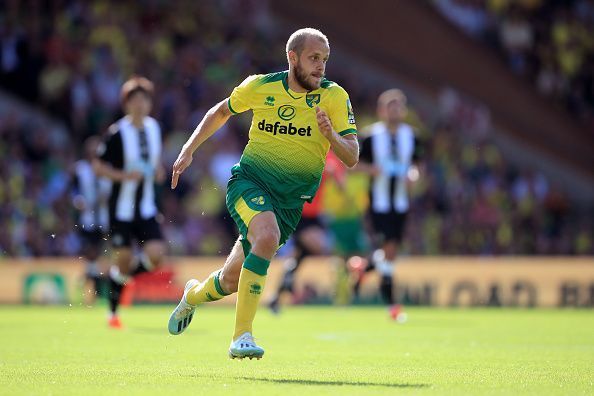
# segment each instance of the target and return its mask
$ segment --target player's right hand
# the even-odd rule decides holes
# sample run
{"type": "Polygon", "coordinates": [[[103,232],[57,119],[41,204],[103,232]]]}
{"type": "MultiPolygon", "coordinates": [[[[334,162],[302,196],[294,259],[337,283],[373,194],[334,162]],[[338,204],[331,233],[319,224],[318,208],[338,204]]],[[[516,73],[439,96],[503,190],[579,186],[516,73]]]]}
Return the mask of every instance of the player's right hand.
{"type": "Polygon", "coordinates": [[[173,166],[171,186],[172,189],[175,189],[178,183],[179,177],[192,162],[193,158],[192,153],[182,149],[180,153],[173,166]]]}

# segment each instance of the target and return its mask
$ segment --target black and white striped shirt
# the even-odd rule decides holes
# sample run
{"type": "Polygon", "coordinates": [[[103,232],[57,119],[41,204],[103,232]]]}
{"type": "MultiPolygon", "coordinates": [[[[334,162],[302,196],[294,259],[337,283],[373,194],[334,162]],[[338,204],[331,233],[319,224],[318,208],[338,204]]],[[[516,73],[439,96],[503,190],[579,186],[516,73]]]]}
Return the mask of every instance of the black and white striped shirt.
{"type": "Polygon", "coordinates": [[[97,176],[93,170],[92,165],[88,160],[83,159],[76,162],[74,166],[73,193],[75,200],[82,200],[84,204],[78,215],[77,224],[81,230],[91,232],[97,230],[108,232],[109,217],[107,201],[111,190],[111,180],[97,176]]]}
{"type": "Polygon", "coordinates": [[[162,147],[160,126],[156,120],[150,117],[145,117],[142,128],[138,128],[133,125],[130,117],[126,116],[115,123],[111,126],[104,143],[99,150],[99,158],[108,163],[114,168],[128,172],[139,171],[145,175],[141,181],[126,180],[121,182],[114,182],[109,202],[110,218],[120,221],[129,222],[141,219],[148,219],[154,217],[158,211],[156,201],[155,186],[155,174],[160,162],[162,147]]]}
{"type": "Polygon", "coordinates": [[[370,135],[363,140],[361,145],[360,160],[375,165],[381,169],[381,173],[373,178],[370,184],[370,210],[377,213],[387,213],[393,211],[404,214],[409,208],[409,199],[406,185],[407,173],[412,161],[415,143],[414,132],[410,125],[403,123],[399,125],[396,133],[392,135],[383,122],[378,122],[370,126],[370,135]]]}

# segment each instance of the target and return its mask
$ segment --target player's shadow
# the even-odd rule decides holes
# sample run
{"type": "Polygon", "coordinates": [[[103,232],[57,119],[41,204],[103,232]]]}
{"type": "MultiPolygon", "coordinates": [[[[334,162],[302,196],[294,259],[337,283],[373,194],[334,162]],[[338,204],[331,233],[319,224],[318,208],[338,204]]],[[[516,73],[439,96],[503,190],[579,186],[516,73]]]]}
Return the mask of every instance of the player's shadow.
{"type": "Polygon", "coordinates": [[[338,381],[308,380],[293,379],[273,378],[263,378],[241,377],[236,377],[236,379],[273,383],[286,384],[308,385],[333,386],[372,386],[392,388],[424,388],[429,386],[428,384],[392,383],[368,382],[338,381]]]}

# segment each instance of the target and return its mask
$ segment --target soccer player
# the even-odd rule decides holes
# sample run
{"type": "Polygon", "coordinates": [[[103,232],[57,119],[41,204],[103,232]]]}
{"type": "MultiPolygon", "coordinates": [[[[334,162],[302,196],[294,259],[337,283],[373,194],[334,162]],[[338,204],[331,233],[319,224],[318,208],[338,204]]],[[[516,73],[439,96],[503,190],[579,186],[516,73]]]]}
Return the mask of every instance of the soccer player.
{"type": "Polygon", "coordinates": [[[233,167],[226,197],[227,206],[240,231],[240,235],[224,265],[202,282],[192,279],[187,282],[182,299],[171,315],[168,326],[170,334],[180,334],[188,327],[199,304],[220,299],[237,291],[235,326],[229,351],[230,358],[261,358],[265,351],[256,344],[252,335],[252,325],[264,286],[270,261],[278,249],[294,231],[300,219],[304,203],[312,200],[319,185],[327,152],[331,149],[349,168],[357,164],[359,152],[354,114],[346,91],[335,83],[325,79],[325,69],[330,50],[327,37],[317,29],[305,28],[292,33],[285,46],[289,70],[270,74],[250,76],[234,89],[230,96],[210,109],[183,147],[173,167],[172,188],[176,186],[180,175],[191,164],[194,151],[233,115],[251,110],[253,114],[248,143],[238,164],[233,167]]]}
{"type": "Polygon", "coordinates": [[[364,273],[374,269],[381,274],[380,292],[384,300],[390,307],[390,314],[393,319],[398,319],[401,308],[396,302],[393,295],[393,286],[394,270],[399,246],[402,239],[409,205],[407,186],[407,174],[412,161],[415,147],[414,131],[410,125],[404,122],[407,112],[407,99],[403,92],[397,89],[390,89],[380,94],[377,104],[377,113],[380,120],[369,127],[369,134],[361,143],[361,161],[356,168],[370,175],[369,199],[370,197],[369,214],[377,247],[367,265],[362,268],[361,276],[355,286],[357,292],[364,273]]]}
{"type": "Polygon", "coordinates": [[[141,77],[133,77],[122,85],[121,94],[122,104],[126,115],[111,126],[104,142],[98,150],[99,158],[95,160],[94,167],[98,175],[111,179],[113,184],[109,201],[110,223],[110,239],[113,249],[116,265],[111,267],[109,274],[110,290],[109,294],[110,312],[109,326],[115,328],[122,326],[117,312],[122,289],[132,276],[156,268],[162,260],[165,250],[159,223],[157,221],[158,211],[156,201],[155,182],[164,182],[165,174],[161,164],[161,132],[158,122],[149,115],[152,106],[153,84],[148,79],[141,77]],[[132,248],[134,238],[142,248],[142,254],[134,256],[132,248]]]}
{"type": "Polygon", "coordinates": [[[91,136],[84,143],[84,157],[74,164],[72,183],[72,197],[73,205],[77,212],[77,226],[81,241],[81,255],[86,259],[85,280],[85,289],[93,290],[93,294],[87,295],[89,302],[93,302],[100,287],[101,277],[97,261],[101,254],[103,239],[108,231],[109,218],[107,202],[111,188],[111,183],[108,179],[95,175],[92,164],[101,141],[98,136],[91,136]]]}

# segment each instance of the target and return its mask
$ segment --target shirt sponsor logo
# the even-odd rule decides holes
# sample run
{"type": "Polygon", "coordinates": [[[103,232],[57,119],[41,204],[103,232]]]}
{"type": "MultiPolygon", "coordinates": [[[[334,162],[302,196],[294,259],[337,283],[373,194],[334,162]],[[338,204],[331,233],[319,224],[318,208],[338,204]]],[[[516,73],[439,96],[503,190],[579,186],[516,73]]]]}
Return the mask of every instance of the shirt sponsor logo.
{"type": "Polygon", "coordinates": [[[290,105],[283,105],[278,108],[278,116],[285,121],[288,121],[294,118],[296,114],[296,109],[294,106],[290,105]]]}
{"type": "Polygon", "coordinates": [[[288,125],[282,124],[278,121],[273,124],[267,123],[265,119],[262,119],[257,125],[259,130],[268,132],[274,135],[281,134],[295,135],[304,136],[311,136],[311,132],[312,130],[311,126],[307,126],[307,128],[301,127],[299,128],[290,123],[288,125]]]}

